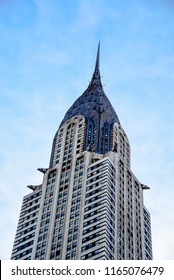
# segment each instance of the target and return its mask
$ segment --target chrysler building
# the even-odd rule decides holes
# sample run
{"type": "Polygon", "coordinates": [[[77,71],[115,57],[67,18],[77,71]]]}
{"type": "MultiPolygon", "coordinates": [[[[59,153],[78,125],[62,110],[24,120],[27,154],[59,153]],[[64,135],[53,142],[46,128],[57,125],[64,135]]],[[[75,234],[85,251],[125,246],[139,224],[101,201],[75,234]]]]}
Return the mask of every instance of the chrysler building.
{"type": "Polygon", "coordinates": [[[43,175],[43,182],[39,185],[29,185],[31,192],[23,198],[16,234],[11,257],[12,260],[148,260],[152,259],[151,222],[150,215],[143,202],[143,194],[149,187],[139,181],[131,170],[131,157],[129,140],[112,105],[105,94],[101,81],[99,62],[100,62],[100,44],[98,48],[94,72],[91,80],[86,90],[73,104],[66,113],[53,139],[49,168],[37,168],[43,175]]]}

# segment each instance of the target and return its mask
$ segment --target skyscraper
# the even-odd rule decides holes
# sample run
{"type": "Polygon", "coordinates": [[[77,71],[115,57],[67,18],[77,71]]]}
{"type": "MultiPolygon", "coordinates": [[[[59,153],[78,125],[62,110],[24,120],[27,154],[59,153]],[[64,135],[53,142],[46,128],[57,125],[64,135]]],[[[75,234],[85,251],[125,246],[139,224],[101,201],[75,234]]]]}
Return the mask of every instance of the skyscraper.
{"type": "Polygon", "coordinates": [[[118,117],[110,102],[104,92],[100,76],[99,64],[100,46],[98,47],[95,69],[91,81],[85,91],[74,103],[67,112],[56,133],[53,142],[49,168],[38,168],[43,174],[43,181],[41,185],[35,186],[27,186],[33,191],[24,197],[17,228],[11,259],[52,259],[63,260],[74,259],[78,260],[99,259],[115,259],[122,260],[127,259],[131,260],[152,259],[151,228],[150,215],[143,202],[143,191],[149,188],[138,181],[131,170],[130,153],[130,147],[128,139],[121,125],[118,117]]]}

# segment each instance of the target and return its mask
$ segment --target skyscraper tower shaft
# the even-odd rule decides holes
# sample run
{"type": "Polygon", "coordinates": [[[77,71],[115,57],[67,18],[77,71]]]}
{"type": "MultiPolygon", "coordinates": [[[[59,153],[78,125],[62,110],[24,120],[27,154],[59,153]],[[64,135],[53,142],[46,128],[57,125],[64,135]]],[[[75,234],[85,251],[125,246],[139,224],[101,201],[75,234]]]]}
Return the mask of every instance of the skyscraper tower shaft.
{"type": "Polygon", "coordinates": [[[11,259],[52,259],[63,260],[74,259],[78,260],[99,259],[115,259],[122,260],[127,259],[131,260],[152,259],[151,228],[150,215],[143,202],[143,193],[148,187],[140,183],[131,170],[130,155],[130,144],[116,113],[104,92],[101,80],[99,67],[100,53],[100,46],[99,44],[94,72],[90,83],[85,91],[74,103],[67,112],[56,133],[53,142],[49,168],[42,168],[38,169],[44,174],[42,184],[38,186],[28,186],[33,192],[24,197],[15,238],[11,259]]]}

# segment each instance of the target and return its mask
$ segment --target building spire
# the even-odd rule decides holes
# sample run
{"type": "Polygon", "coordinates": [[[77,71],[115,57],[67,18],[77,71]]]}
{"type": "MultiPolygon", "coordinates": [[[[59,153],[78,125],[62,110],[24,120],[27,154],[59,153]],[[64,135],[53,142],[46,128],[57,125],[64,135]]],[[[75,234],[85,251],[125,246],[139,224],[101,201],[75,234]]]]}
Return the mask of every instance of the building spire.
{"type": "Polygon", "coordinates": [[[95,70],[98,69],[99,71],[99,68],[100,64],[99,66],[100,58],[100,42],[99,40],[97,54],[96,61],[95,70]]]}
{"type": "Polygon", "coordinates": [[[100,42],[99,40],[97,53],[96,60],[95,69],[90,83],[89,86],[90,87],[102,87],[101,79],[100,74],[99,66],[100,62],[100,42]]]}
{"type": "MultiPolygon", "coordinates": [[[[118,117],[115,111],[107,97],[104,92],[101,80],[99,67],[100,61],[100,43],[99,41],[96,56],[96,60],[94,66],[94,71],[90,82],[88,86],[81,96],[77,98],[77,99],[69,109],[66,113],[65,116],[60,125],[60,127],[68,120],[73,116],[81,115],[85,117],[87,124],[91,126],[91,122],[93,123],[91,135],[93,135],[94,131],[94,125],[98,132],[96,132],[95,133],[94,139],[89,137],[86,141],[87,148],[92,141],[96,142],[99,138],[99,135],[97,133],[102,137],[104,123],[111,125],[114,123],[120,124],[118,117]]],[[[102,144],[102,140],[95,143],[96,151],[101,151],[101,147],[99,147],[100,141],[102,144]]],[[[57,139],[57,134],[54,139],[57,139]]],[[[55,147],[55,142],[53,144],[55,147]]],[[[52,161],[52,157],[51,159],[50,163],[52,161]]],[[[109,146],[109,140],[108,143],[109,146]]]]}

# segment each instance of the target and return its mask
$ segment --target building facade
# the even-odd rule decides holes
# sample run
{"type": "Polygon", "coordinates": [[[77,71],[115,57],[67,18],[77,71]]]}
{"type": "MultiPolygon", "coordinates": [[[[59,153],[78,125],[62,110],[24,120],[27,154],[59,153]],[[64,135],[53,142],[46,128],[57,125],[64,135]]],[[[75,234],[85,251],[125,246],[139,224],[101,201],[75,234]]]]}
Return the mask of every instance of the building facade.
{"type": "Polygon", "coordinates": [[[95,69],[91,81],[83,94],[78,98],[67,112],[56,133],[53,142],[49,168],[43,168],[37,169],[43,173],[43,183],[38,186],[27,186],[33,191],[24,197],[16,233],[11,259],[16,260],[20,259],[53,260],[87,260],[92,259],[97,260],[133,260],[152,259],[151,224],[150,215],[143,202],[143,192],[149,187],[139,182],[131,170],[130,145],[126,134],[121,126],[118,116],[104,92],[100,77],[99,62],[100,45],[99,45],[96,60],[95,69]]]}

